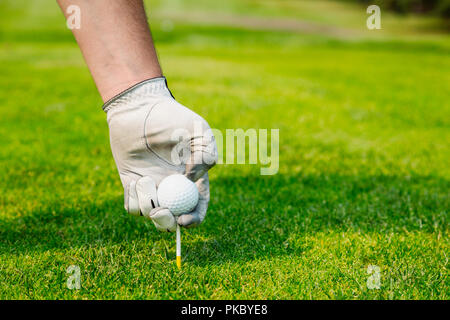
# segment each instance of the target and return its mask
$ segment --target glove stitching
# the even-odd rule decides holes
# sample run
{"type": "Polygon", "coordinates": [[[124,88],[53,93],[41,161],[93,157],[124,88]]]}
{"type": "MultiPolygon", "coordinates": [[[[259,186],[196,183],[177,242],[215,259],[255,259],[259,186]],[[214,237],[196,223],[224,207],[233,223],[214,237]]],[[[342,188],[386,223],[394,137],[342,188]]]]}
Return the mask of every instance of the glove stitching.
{"type": "Polygon", "coordinates": [[[158,154],[157,152],[152,149],[149,143],[146,138],[146,132],[147,124],[149,121],[150,115],[154,108],[157,104],[159,102],[155,102],[151,107],[148,112],[144,122],[144,129],[143,140],[144,140],[147,151],[154,155],[165,165],[167,169],[169,169],[173,170],[177,172],[181,172],[179,166],[177,166],[171,163],[158,154]]]}

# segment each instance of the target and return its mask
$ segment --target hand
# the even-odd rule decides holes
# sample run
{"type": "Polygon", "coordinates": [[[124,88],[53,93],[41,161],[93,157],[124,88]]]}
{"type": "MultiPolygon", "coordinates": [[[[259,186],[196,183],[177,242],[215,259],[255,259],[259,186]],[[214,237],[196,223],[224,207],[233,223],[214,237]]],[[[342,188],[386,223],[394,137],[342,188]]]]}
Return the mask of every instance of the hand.
{"type": "Polygon", "coordinates": [[[151,219],[159,230],[175,231],[177,223],[185,228],[199,225],[205,217],[209,200],[209,181],[207,171],[217,162],[217,149],[214,137],[208,124],[203,118],[175,101],[166,85],[164,77],[143,81],[107,102],[104,107],[109,125],[111,149],[117,166],[124,189],[124,201],[125,209],[132,215],[142,215],[151,219]],[[175,218],[167,208],[158,207],[157,187],[162,179],[167,176],[176,173],[183,174],[196,183],[199,191],[199,203],[193,211],[175,218]]]}

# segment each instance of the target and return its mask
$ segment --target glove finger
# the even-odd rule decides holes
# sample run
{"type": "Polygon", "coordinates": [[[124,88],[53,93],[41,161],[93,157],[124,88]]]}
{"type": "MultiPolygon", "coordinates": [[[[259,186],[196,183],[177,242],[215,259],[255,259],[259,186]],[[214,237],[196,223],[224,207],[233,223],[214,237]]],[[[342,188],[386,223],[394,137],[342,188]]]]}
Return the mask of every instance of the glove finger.
{"type": "Polygon", "coordinates": [[[200,178],[211,168],[217,163],[218,157],[217,147],[215,139],[213,134],[211,130],[208,125],[208,128],[202,135],[195,136],[191,138],[190,143],[190,156],[187,162],[185,168],[185,174],[191,181],[196,181],[200,178]]]}
{"type": "Polygon", "coordinates": [[[136,181],[136,192],[138,197],[139,207],[142,215],[147,216],[149,215],[150,211],[158,207],[157,192],[156,183],[150,176],[146,176],[141,178],[136,181]]]}
{"type": "Polygon", "coordinates": [[[177,221],[177,223],[181,226],[188,228],[194,227],[200,225],[203,221],[206,214],[207,208],[209,203],[203,200],[199,200],[199,202],[196,207],[191,213],[185,214],[178,216],[177,221]]]}
{"type": "Polygon", "coordinates": [[[148,215],[144,215],[147,217],[151,219],[155,226],[158,230],[163,231],[172,232],[176,230],[176,222],[175,218],[171,212],[166,208],[159,207],[154,209],[150,211],[148,215]]]}
{"type": "Polygon", "coordinates": [[[209,188],[209,178],[207,172],[203,177],[197,180],[196,184],[199,191],[199,200],[197,205],[193,211],[187,214],[180,215],[177,219],[177,223],[182,226],[188,228],[197,226],[202,223],[206,215],[209,201],[210,197],[209,188]]]}
{"type": "Polygon", "coordinates": [[[131,181],[126,190],[125,191],[125,208],[129,214],[135,215],[136,216],[140,216],[141,212],[139,208],[139,202],[137,193],[136,188],[136,181],[131,181]]]}

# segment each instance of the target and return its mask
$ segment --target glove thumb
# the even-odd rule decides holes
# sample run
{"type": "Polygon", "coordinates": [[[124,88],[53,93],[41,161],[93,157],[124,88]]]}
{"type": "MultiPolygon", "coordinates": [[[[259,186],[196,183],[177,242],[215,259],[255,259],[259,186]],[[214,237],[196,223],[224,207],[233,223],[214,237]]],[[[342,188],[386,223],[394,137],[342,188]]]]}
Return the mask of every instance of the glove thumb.
{"type": "Polygon", "coordinates": [[[177,224],[175,218],[171,212],[166,208],[159,207],[151,211],[148,215],[148,218],[150,218],[154,224],[157,229],[161,231],[173,232],[176,230],[176,226],[177,224]]]}

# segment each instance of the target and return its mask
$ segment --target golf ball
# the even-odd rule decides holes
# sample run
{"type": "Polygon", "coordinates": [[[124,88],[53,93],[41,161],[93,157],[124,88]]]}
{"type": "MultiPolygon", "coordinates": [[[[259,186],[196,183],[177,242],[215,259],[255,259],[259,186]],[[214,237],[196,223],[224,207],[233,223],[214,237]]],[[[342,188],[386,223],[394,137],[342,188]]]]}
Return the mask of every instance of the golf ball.
{"type": "Polygon", "coordinates": [[[157,194],[159,205],[169,209],[173,215],[177,216],[182,214],[191,212],[197,206],[199,195],[198,190],[194,182],[190,180],[183,175],[179,174],[175,174],[165,177],[160,183],[158,187],[157,194]]]}

